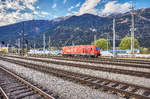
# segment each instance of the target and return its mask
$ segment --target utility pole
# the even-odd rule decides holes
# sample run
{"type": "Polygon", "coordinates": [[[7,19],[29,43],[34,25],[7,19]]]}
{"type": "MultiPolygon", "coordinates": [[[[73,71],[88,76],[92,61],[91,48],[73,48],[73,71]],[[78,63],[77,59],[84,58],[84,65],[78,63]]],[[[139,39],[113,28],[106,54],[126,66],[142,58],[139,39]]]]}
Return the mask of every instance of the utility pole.
{"type": "Polygon", "coordinates": [[[107,53],[108,51],[108,32],[107,34],[107,53]]]}
{"type": "Polygon", "coordinates": [[[71,34],[72,46],[74,46],[75,45],[73,40],[74,36],[72,35],[71,34]]]}
{"type": "Polygon", "coordinates": [[[115,17],[113,20],[113,57],[115,57],[115,17]]]}
{"type": "Polygon", "coordinates": [[[29,47],[28,49],[28,40],[25,40],[26,50],[28,54],[29,47]]]}
{"type": "Polygon", "coordinates": [[[50,46],[51,48],[50,42],[51,44],[51,39],[49,35],[49,48],[51,51],[50,46]]]}
{"type": "Polygon", "coordinates": [[[34,41],[34,43],[34,49],[35,51],[35,47],[36,45],[34,41]]]}
{"type": "Polygon", "coordinates": [[[17,53],[19,56],[19,50],[18,39],[16,41],[17,53]]]}
{"type": "Polygon", "coordinates": [[[34,55],[35,53],[35,48],[36,44],[35,46],[35,40],[34,43],[34,55]]]}
{"type": "Polygon", "coordinates": [[[94,38],[94,45],[96,45],[96,40],[97,38],[95,33],[94,38]]]}
{"type": "Polygon", "coordinates": [[[21,55],[24,55],[24,21],[22,24],[22,51],[21,55]]]}
{"type": "Polygon", "coordinates": [[[73,39],[72,42],[72,46],[74,46],[75,45],[73,39]]]}
{"type": "Polygon", "coordinates": [[[135,32],[134,23],[134,8],[132,3],[131,12],[132,19],[131,32],[131,52],[134,57],[134,30],[135,32]]]}
{"type": "Polygon", "coordinates": [[[17,42],[18,46],[18,55],[20,55],[20,39],[18,39],[18,44],[17,42]]]}
{"type": "Polygon", "coordinates": [[[45,31],[43,34],[43,50],[45,54],[45,44],[46,46],[45,39],[45,31]]]}

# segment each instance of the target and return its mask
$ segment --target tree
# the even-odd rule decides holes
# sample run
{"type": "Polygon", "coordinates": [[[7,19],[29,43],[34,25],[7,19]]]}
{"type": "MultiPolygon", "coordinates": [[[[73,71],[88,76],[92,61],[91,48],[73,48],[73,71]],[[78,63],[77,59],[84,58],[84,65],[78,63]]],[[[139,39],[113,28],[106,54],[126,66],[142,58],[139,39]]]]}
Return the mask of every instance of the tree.
{"type": "MultiPolygon", "coordinates": [[[[110,41],[109,43],[106,39],[102,38],[95,41],[96,42],[96,46],[103,50],[106,50],[107,48],[107,42],[108,44],[108,49],[110,49],[110,41]]],[[[92,44],[93,45],[94,45],[93,41],[92,44]]]]}
{"type": "MultiPolygon", "coordinates": [[[[119,44],[120,49],[124,50],[127,49],[131,49],[131,37],[125,36],[127,37],[124,37],[121,41],[120,46],[119,44]]],[[[140,47],[139,43],[137,39],[134,39],[134,48],[139,48],[140,47]]]]}
{"type": "Polygon", "coordinates": [[[58,50],[58,48],[53,46],[54,47],[50,47],[51,50],[58,50]]]}

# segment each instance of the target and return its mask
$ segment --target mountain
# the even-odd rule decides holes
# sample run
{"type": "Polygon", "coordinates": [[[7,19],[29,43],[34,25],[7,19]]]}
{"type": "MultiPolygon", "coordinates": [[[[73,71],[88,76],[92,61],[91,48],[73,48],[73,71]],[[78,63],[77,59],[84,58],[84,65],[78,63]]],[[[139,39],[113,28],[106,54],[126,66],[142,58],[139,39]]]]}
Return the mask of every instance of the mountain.
{"type": "MultiPolygon", "coordinates": [[[[71,45],[72,41],[74,41],[74,43],[78,45],[83,44],[90,44],[93,40],[94,33],[95,34],[102,34],[103,29],[108,28],[107,25],[110,24],[111,20],[111,18],[101,17],[89,14],[85,14],[81,16],[73,16],[68,19],[64,21],[62,21],[58,24],[56,25],[52,28],[47,31],[46,34],[48,36],[50,35],[52,39],[51,40],[53,41],[51,41],[54,46],[58,46],[71,45]]],[[[41,35],[40,37],[42,37],[41,35]]]]}
{"type": "MultiPolygon", "coordinates": [[[[99,38],[107,38],[112,41],[113,32],[112,31],[112,21],[114,17],[116,20],[116,37],[117,45],[119,44],[121,39],[127,35],[130,36],[131,16],[130,12],[126,12],[128,13],[120,14],[114,14],[107,16],[104,17],[90,14],[86,14],[79,16],[70,16],[57,18],[53,20],[48,21],[46,20],[42,20],[26,21],[25,24],[25,35],[26,33],[25,39],[29,39],[30,44],[33,44],[33,41],[36,42],[37,47],[42,47],[42,41],[43,33],[47,34],[46,35],[46,41],[48,44],[49,35],[51,38],[51,46],[60,46],[71,45],[73,42],[75,45],[79,45],[90,44],[92,41],[93,43],[94,35],[96,35],[98,39],[99,38]]],[[[136,30],[135,31],[135,36],[139,41],[141,46],[144,47],[150,47],[149,38],[150,40],[150,8],[144,8],[146,9],[141,9],[137,10],[134,12],[135,22],[135,26],[136,30]]],[[[18,23],[7,26],[1,27],[0,28],[0,40],[9,41],[13,44],[18,37],[19,39],[19,33],[17,32],[21,32],[22,27],[22,23],[18,23]]]]}
{"type": "MultiPolygon", "coordinates": [[[[60,46],[71,45],[73,40],[73,42],[77,45],[79,45],[90,44],[94,39],[94,35],[97,35],[97,38],[105,38],[111,40],[112,40],[113,35],[112,26],[113,28],[112,21],[114,17],[116,20],[116,37],[117,45],[119,45],[121,39],[127,35],[130,36],[131,34],[130,30],[131,24],[131,13],[129,12],[126,13],[122,14],[113,14],[109,16],[105,17],[98,16],[89,14],[85,14],[80,16],[72,16],[66,20],[64,21],[62,21],[54,26],[46,32],[46,37],[51,36],[51,42],[53,46],[60,46]]],[[[150,40],[150,8],[145,8],[147,9],[141,9],[137,10],[134,12],[135,24],[135,39],[136,37],[139,41],[141,46],[144,47],[150,47],[149,38],[150,40]]],[[[48,37],[47,40],[48,42],[48,37]]]]}
{"type": "MultiPolygon", "coordinates": [[[[28,20],[30,21],[25,21],[24,23],[24,27],[25,39],[31,39],[35,37],[37,36],[35,35],[39,35],[39,33],[44,31],[48,29],[50,29],[51,26],[56,24],[57,23],[52,21],[46,20],[28,20]]],[[[2,41],[6,41],[4,42],[13,44],[15,43],[17,39],[21,37],[22,29],[23,22],[19,22],[21,23],[12,24],[7,26],[1,26],[0,29],[0,40],[2,41]]]]}

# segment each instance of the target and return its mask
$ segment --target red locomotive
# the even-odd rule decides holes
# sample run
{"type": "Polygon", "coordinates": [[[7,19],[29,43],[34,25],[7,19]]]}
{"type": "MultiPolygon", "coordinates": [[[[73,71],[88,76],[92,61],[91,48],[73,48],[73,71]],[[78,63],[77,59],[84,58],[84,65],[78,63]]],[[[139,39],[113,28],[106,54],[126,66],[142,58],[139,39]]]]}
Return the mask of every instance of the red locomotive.
{"type": "Polygon", "coordinates": [[[100,50],[97,46],[93,45],[81,45],[77,46],[67,46],[62,48],[62,55],[63,55],[66,56],[64,55],[73,56],[85,56],[96,57],[100,56],[100,50]]]}

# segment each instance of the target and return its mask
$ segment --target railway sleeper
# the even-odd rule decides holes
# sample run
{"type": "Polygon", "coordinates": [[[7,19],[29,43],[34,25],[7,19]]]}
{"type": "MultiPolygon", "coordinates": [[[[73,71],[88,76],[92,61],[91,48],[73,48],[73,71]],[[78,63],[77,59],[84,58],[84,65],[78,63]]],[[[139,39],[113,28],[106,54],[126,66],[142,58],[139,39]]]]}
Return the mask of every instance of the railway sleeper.
{"type": "Polygon", "coordinates": [[[119,85],[117,82],[116,84],[114,84],[110,87],[118,87],[119,85]]]}
{"type": "Polygon", "coordinates": [[[125,86],[127,85],[124,86],[119,89],[124,90],[125,90],[129,88],[129,86],[125,86]]]}
{"type": "Polygon", "coordinates": [[[32,96],[36,94],[34,91],[29,91],[31,92],[25,92],[27,93],[20,94],[16,96],[15,95],[15,99],[19,99],[24,98],[30,96],[32,96]]]}
{"type": "Polygon", "coordinates": [[[139,88],[134,88],[129,92],[133,93],[137,92],[139,88]]]}
{"type": "Polygon", "coordinates": [[[30,89],[25,89],[23,90],[18,90],[13,93],[14,95],[18,95],[22,94],[33,91],[30,89]]]}
{"type": "Polygon", "coordinates": [[[104,81],[105,80],[101,80],[97,81],[97,83],[103,83],[104,81]]]}
{"type": "Polygon", "coordinates": [[[18,87],[11,90],[8,91],[12,93],[14,92],[24,90],[29,89],[25,86],[20,86],[22,87],[18,87]]]}
{"type": "Polygon", "coordinates": [[[146,96],[150,96],[150,91],[145,91],[142,95],[146,96]]]}
{"type": "Polygon", "coordinates": [[[7,86],[11,84],[16,84],[18,82],[16,81],[14,82],[8,82],[0,83],[0,86],[7,86]]]}
{"type": "Polygon", "coordinates": [[[104,82],[103,86],[104,84],[105,86],[110,84],[110,82],[104,82]]]}
{"type": "Polygon", "coordinates": [[[93,79],[95,78],[88,80],[93,82],[97,80],[98,79],[93,79]]]}

